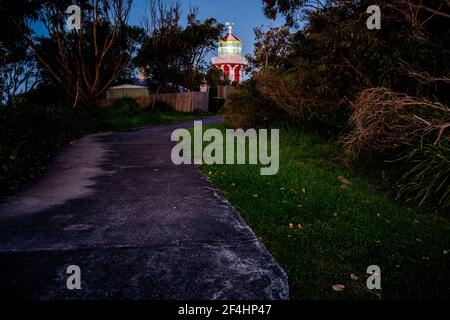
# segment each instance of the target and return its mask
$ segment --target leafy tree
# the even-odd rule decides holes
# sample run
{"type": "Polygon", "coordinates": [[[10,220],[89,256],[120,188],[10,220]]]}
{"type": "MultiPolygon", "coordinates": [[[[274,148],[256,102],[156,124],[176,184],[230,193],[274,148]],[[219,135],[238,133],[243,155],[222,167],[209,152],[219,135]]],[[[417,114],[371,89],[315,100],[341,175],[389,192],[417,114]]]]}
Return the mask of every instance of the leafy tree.
{"type": "Polygon", "coordinates": [[[37,84],[35,62],[29,51],[23,35],[28,34],[32,31],[26,25],[25,20],[34,18],[38,7],[38,3],[25,0],[5,0],[0,3],[0,101],[0,105],[9,105],[13,103],[14,97],[21,93],[27,92],[37,84]]]}
{"type": "Polygon", "coordinates": [[[0,65],[0,105],[9,106],[17,105],[20,101],[18,96],[29,92],[36,87],[39,83],[38,73],[35,61],[30,55],[26,54],[23,58],[14,60],[0,65]]]}
{"type": "Polygon", "coordinates": [[[258,27],[254,29],[255,36],[254,53],[251,55],[247,55],[247,59],[249,63],[249,69],[255,71],[261,70],[263,68],[267,68],[272,67],[280,70],[289,66],[290,63],[288,58],[293,51],[293,35],[288,27],[272,27],[265,31],[264,31],[263,27],[258,27]]]}
{"type": "Polygon", "coordinates": [[[36,39],[28,36],[27,41],[37,59],[47,74],[64,89],[74,102],[74,106],[80,103],[94,106],[97,100],[115,80],[119,78],[129,61],[139,41],[139,30],[128,26],[126,22],[131,6],[132,0],[88,0],[72,1],[65,0],[61,1],[49,1],[44,3],[38,13],[39,20],[45,27],[48,35],[36,39]],[[66,31],[66,10],[68,6],[77,3],[82,9],[82,25],[80,30],[66,31]]]}
{"type": "Polygon", "coordinates": [[[16,62],[26,57],[27,45],[22,34],[30,33],[30,29],[27,28],[26,21],[28,19],[36,18],[36,13],[38,6],[36,2],[25,0],[1,0],[0,5],[0,63],[5,64],[3,63],[16,62]]]}
{"type": "Polygon", "coordinates": [[[216,19],[212,18],[208,18],[203,21],[197,20],[197,10],[192,10],[187,18],[188,23],[186,27],[183,31],[183,36],[182,38],[185,43],[187,48],[182,57],[184,76],[184,86],[192,90],[197,89],[206,71],[209,64],[205,60],[207,54],[216,49],[217,41],[223,30],[224,26],[217,23],[216,19]]]}
{"type": "Polygon", "coordinates": [[[165,3],[160,0],[151,2],[147,26],[147,35],[135,63],[141,68],[152,83],[156,83],[158,93],[161,89],[165,91],[178,90],[179,85],[191,90],[197,89],[204,77],[207,66],[205,58],[215,47],[216,42],[223,30],[223,25],[217,23],[214,18],[209,18],[202,21],[197,20],[197,10],[191,10],[187,17],[187,23],[184,27],[180,25],[181,12],[180,3],[165,3]]]}
{"type": "MultiPolygon", "coordinates": [[[[319,120],[323,129],[339,132],[346,127],[351,107],[351,103],[361,91],[373,87],[386,87],[398,92],[436,98],[443,102],[449,101],[448,88],[443,81],[439,82],[421,83],[411,74],[423,73],[441,78],[449,77],[450,63],[448,59],[450,43],[448,18],[443,14],[435,14],[419,7],[413,16],[405,8],[407,1],[379,1],[383,14],[381,30],[368,30],[366,26],[366,9],[373,1],[350,2],[349,1],[322,1],[317,10],[305,10],[304,15],[306,20],[303,26],[285,46],[292,49],[291,54],[286,56],[285,64],[273,65],[271,72],[263,72],[256,75],[260,89],[272,99],[278,106],[306,124],[318,127],[314,122],[319,120]]],[[[295,15],[298,10],[307,9],[309,4],[298,1],[280,1],[273,2],[265,1],[269,9],[286,14],[295,15]]],[[[429,6],[439,7],[439,1],[429,2],[429,6]]],[[[442,6],[441,11],[446,12],[442,6]]]]}

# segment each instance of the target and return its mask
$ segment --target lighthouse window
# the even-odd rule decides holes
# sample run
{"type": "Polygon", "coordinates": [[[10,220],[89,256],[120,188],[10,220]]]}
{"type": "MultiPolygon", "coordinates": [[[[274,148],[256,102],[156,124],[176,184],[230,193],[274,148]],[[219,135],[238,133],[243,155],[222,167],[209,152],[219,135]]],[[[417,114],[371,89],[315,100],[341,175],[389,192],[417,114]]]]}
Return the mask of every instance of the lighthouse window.
{"type": "Polygon", "coordinates": [[[219,55],[230,54],[237,55],[241,55],[242,47],[242,46],[240,43],[236,42],[224,42],[226,43],[221,43],[219,46],[219,55]]]}

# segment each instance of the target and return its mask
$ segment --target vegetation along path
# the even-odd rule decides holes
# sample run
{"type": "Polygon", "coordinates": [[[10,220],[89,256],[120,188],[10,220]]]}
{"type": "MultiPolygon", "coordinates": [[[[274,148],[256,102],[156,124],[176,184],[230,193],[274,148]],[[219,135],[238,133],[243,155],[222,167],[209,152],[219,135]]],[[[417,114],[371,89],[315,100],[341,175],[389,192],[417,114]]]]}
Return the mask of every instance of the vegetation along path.
{"type": "MultiPolygon", "coordinates": [[[[193,126],[192,120],[178,123],[131,131],[90,135],[78,141],[55,158],[46,175],[16,196],[4,199],[0,207],[0,296],[11,298],[68,299],[74,298],[91,299],[117,298],[136,299],[288,299],[287,275],[231,206],[218,195],[199,171],[193,166],[174,166],[170,158],[172,146],[170,135],[175,128],[193,126]],[[81,290],[68,290],[67,285],[67,266],[78,265],[81,271],[81,290]]],[[[219,122],[219,117],[204,118],[205,123],[219,122]]]]}

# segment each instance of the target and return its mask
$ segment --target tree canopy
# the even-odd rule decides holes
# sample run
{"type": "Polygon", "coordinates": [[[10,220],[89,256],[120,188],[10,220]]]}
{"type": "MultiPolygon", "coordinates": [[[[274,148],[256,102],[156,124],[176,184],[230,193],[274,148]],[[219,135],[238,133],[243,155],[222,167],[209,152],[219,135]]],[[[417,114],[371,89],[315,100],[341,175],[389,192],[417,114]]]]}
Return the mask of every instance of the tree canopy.
{"type": "Polygon", "coordinates": [[[197,18],[197,12],[194,8],[187,16],[187,22],[185,26],[181,26],[181,9],[179,3],[166,4],[162,1],[157,1],[152,3],[147,31],[142,47],[135,61],[151,82],[164,91],[176,90],[181,86],[187,89],[194,90],[198,88],[206,73],[208,64],[205,60],[207,54],[216,48],[216,42],[223,31],[224,26],[220,24],[213,18],[208,18],[202,21],[197,18]]]}

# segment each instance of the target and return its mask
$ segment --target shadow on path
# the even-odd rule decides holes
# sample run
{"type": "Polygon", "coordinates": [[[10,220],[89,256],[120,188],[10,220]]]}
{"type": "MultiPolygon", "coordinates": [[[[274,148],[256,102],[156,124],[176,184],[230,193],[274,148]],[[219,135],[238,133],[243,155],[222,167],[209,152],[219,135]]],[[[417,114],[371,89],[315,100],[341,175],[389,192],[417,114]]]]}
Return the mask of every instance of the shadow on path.
{"type": "MultiPolygon", "coordinates": [[[[169,158],[173,144],[169,138],[175,128],[193,127],[193,120],[178,123],[122,132],[96,134],[84,137],[59,154],[51,164],[46,175],[16,196],[3,199],[0,211],[0,297],[12,299],[229,299],[288,299],[287,276],[232,207],[217,194],[205,177],[193,165],[174,166],[169,158]],[[68,290],[66,286],[66,267],[77,264],[81,269],[82,290],[68,290]]],[[[204,124],[220,122],[220,117],[203,118],[204,124]]]]}

